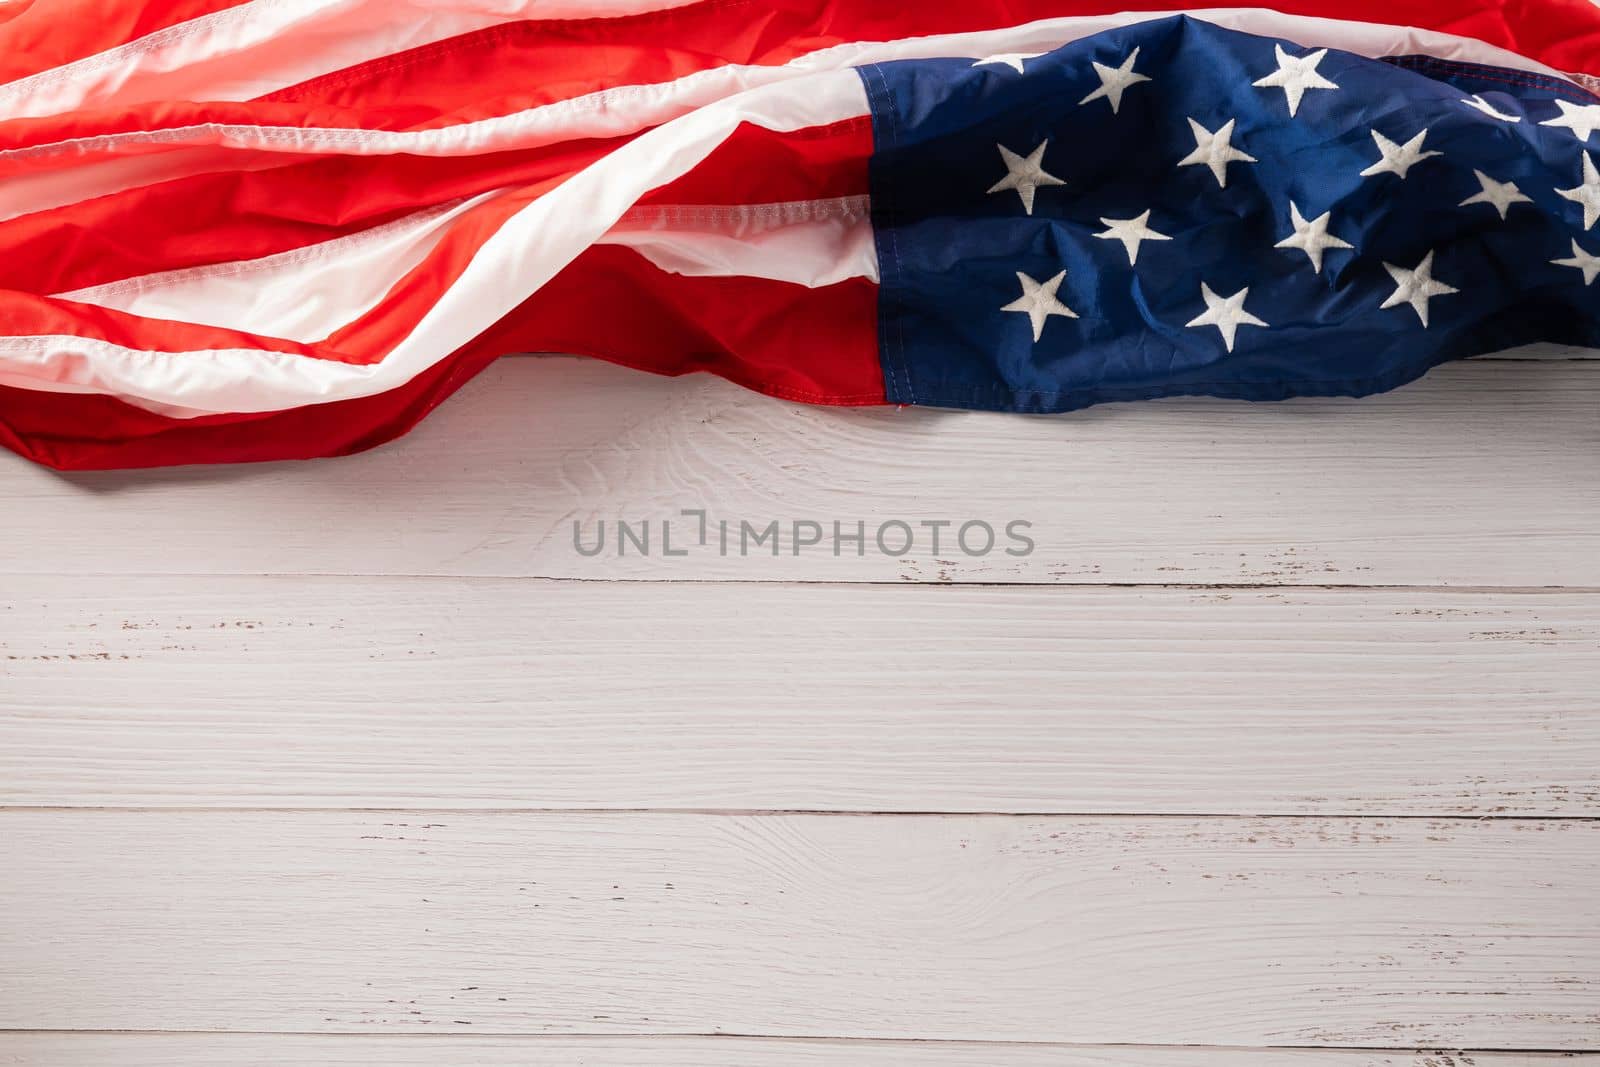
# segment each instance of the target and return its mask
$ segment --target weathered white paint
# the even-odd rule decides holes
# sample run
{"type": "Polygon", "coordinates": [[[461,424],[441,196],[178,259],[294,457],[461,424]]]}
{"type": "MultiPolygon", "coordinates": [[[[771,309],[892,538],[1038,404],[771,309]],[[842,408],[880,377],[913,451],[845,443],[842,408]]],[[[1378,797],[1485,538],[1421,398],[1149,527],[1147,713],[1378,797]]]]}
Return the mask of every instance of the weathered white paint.
{"type": "Polygon", "coordinates": [[[0,626],[0,804],[45,805],[811,809],[927,811],[1600,815],[1600,594],[1553,591],[1066,589],[671,583],[585,583],[479,579],[11,577],[0,626]]]}
{"type": "Polygon", "coordinates": [[[1348,1050],[1069,1046],[1056,1044],[856,1041],[727,1037],[507,1037],[344,1035],[175,1034],[56,1033],[0,1033],[0,1064],[10,1067],[374,1067],[574,1067],[961,1067],[1585,1067],[1600,1057],[1529,1053],[1430,1051],[1407,1053],[1348,1050]]]}
{"type": "Polygon", "coordinates": [[[610,814],[16,811],[0,812],[0,977],[10,1027],[327,1032],[671,1033],[1264,1046],[1590,1048],[1600,1023],[1600,823],[1589,821],[610,814]]]}
{"type": "Polygon", "coordinates": [[[0,573],[338,573],[908,581],[1540,585],[1600,586],[1600,362],[1579,360],[1473,362],[1441,368],[1420,382],[1382,397],[1266,404],[1184,401],[1106,406],[1062,418],[886,409],[822,410],[767,399],[709,378],[667,380],[578,359],[504,359],[407,439],[367,455],[307,464],[58,476],[9,457],[0,460],[0,573]],[[831,555],[831,525],[892,521],[1032,521],[1034,555],[967,557],[946,538],[935,554],[928,533],[906,557],[831,555]],[[828,548],[756,559],[719,556],[717,539],[681,558],[661,558],[659,522],[677,518],[676,549],[698,525],[678,512],[692,508],[737,523],[823,522],[828,548]],[[576,554],[572,526],[654,521],[653,555],[576,554]]]}
{"type": "Polygon", "coordinates": [[[1548,1067],[1547,1054],[1381,1052],[1423,1046],[1574,1049],[1600,1046],[1600,527],[1600,366],[1585,352],[1547,348],[1447,369],[1385,398],[1258,405],[1188,402],[1118,406],[1060,418],[804,409],[703,379],[666,381],[579,360],[505,360],[409,439],[368,455],[322,463],[61,477],[0,457],[0,804],[0,844],[0,1032],[0,1063],[25,1067],[453,1065],[1087,1067],[1548,1067]],[[571,550],[571,521],[672,518],[685,506],[735,520],[1032,519],[1034,556],[795,557],[586,560],[571,550]],[[693,814],[660,809],[1135,813],[1121,817],[693,814]],[[939,589],[776,582],[1020,582],[1033,587],[939,589]],[[1270,589],[1106,588],[1121,583],[1270,585],[1270,589]],[[651,579],[644,583],[524,581],[537,576],[651,579]]]}

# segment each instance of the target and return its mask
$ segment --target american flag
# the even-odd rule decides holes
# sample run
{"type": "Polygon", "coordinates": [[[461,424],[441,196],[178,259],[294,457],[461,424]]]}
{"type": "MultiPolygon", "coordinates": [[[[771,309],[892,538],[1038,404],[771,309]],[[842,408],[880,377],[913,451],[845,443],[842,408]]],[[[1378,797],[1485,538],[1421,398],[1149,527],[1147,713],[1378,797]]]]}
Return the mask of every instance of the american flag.
{"type": "Polygon", "coordinates": [[[90,468],[326,456],[367,448],[403,433],[489,362],[511,352],[573,352],[668,375],[704,370],[787,401],[1059,412],[1107,401],[1196,394],[1255,400],[1372,393],[1408,382],[1440,362],[1539,341],[1600,347],[1600,11],[1587,0],[1292,0],[1267,8],[1139,9],[1079,0],[315,0],[10,0],[0,21],[0,442],[45,465],[90,468]]]}

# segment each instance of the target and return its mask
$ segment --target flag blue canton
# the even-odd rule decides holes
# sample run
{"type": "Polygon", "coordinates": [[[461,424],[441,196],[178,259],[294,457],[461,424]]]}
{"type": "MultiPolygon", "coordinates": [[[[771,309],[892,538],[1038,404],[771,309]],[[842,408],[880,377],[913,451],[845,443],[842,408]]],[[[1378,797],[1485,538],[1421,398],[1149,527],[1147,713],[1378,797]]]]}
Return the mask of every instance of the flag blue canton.
{"type": "Polygon", "coordinates": [[[880,271],[880,351],[890,401],[1039,412],[1068,410],[1103,401],[1197,394],[1263,400],[1299,395],[1361,395],[1394,387],[1445,361],[1541,341],[1600,347],[1600,177],[1591,148],[1600,140],[1598,99],[1563,79],[1416,56],[1378,60],[1256,36],[1181,16],[1100,34],[1041,55],[902,61],[859,68],[872,107],[875,141],[871,186],[880,271]]]}

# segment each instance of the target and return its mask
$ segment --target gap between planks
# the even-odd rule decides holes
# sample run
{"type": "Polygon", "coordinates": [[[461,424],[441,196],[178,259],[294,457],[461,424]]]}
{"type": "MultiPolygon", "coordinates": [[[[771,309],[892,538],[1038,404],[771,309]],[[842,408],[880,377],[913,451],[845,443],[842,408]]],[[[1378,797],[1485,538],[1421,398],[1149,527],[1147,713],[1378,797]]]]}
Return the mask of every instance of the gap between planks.
{"type": "Polygon", "coordinates": [[[341,814],[433,817],[472,815],[550,817],[571,816],[629,816],[757,818],[812,817],[832,818],[977,819],[1049,818],[1111,820],[1304,820],[1309,817],[1338,821],[1362,820],[1483,823],[1598,822],[1600,815],[1567,814],[1547,815],[1480,814],[1320,813],[1310,817],[1305,812],[1233,811],[1118,812],[1095,810],[930,810],[809,808],[707,808],[658,806],[642,808],[519,807],[427,808],[412,807],[336,806],[228,806],[184,805],[18,804],[0,803],[0,813],[66,813],[268,815],[330,815],[341,814]]]}
{"type": "Polygon", "coordinates": [[[626,1037],[562,1035],[330,1035],[231,1031],[0,1031],[0,1061],[15,1067],[191,1067],[277,1067],[289,1061],[300,1067],[367,1067],[377,1061],[392,1067],[437,1067],[443,1054],[454,1067],[566,1067],[577,1062],[593,1067],[832,1067],[842,1063],[871,1067],[902,1067],[910,1061],[922,1067],[1550,1067],[1559,1062],[1595,1062],[1596,1054],[1534,1050],[1370,1048],[1078,1045],[1019,1042],[978,1043],[936,1040],[855,1040],[844,1038],[777,1038],[758,1035],[634,1035],[626,1037]]]}
{"type": "Polygon", "coordinates": [[[623,586],[634,585],[644,587],[670,585],[716,587],[756,586],[773,589],[815,587],[912,588],[1064,590],[1103,590],[1223,592],[1306,591],[1447,593],[1451,594],[1586,595],[1600,594],[1600,587],[1577,584],[1528,585],[1466,585],[1442,583],[1386,584],[1334,583],[1127,581],[1068,580],[1048,583],[998,580],[913,582],[902,579],[747,579],[720,577],[674,578],[513,575],[460,575],[444,573],[342,572],[276,572],[250,574],[228,571],[171,573],[156,571],[99,571],[85,569],[69,571],[28,571],[30,578],[89,579],[224,579],[246,577],[270,581],[305,582],[354,579],[432,581],[458,583],[509,583],[623,586]]]}

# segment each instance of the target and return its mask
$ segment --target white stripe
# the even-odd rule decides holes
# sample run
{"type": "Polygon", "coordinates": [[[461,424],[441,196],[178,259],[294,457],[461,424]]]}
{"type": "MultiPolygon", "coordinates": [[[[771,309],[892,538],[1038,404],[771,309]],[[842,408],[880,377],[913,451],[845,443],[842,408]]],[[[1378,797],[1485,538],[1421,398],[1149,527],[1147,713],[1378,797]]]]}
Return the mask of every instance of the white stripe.
{"type": "Polygon", "coordinates": [[[60,298],[128,312],[142,317],[196,323],[314,344],[373,308],[400,279],[421,263],[448,231],[448,224],[475,206],[499,194],[491,193],[466,201],[431,208],[369,230],[261,258],[160,272],[53,295],[60,298]]]}
{"type": "Polygon", "coordinates": [[[179,177],[221,172],[238,173],[281,167],[294,160],[283,156],[247,155],[214,146],[179,148],[160,154],[128,155],[75,164],[64,163],[55,169],[37,169],[17,175],[0,175],[0,222],[126,190],[140,188],[179,177]]]}
{"type": "MultiPolygon", "coordinates": [[[[226,328],[314,345],[368,312],[437,246],[460,215],[503,194],[499,190],[467,201],[422,211],[379,227],[270,256],[156,273],[52,295],[142,316],[226,328]]],[[[664,205],[633,208],[596,243],[629,246],[662,270],[686,276],[747,276],[818,287],[857,277],[877,281],[878,269],[867,196],[748,205],[664,205]]]]}
{"type": "MultiPolygon", "coordinates": [[[[778,68],[738,68],[732,79],[771,83],[724,98],[642,134],[518,213],[484,245],[463,275],[381,363],[356,365],[250,350],[173,353],[140,352],[71,336],[0,339],[0,371],[13,385],[23,378],[39,389],[89,386],[143,405],[190,414],[263,411],[378,393],[405,383],[513,309],[619,221],[644,193],[688,172],[743,120],[781,132],[868,114],[864,90],[850,65],[897,59],[1047,50],[1104,30],[1166,17],[1171,13],[1128,13],[1104,17],[1052,19],[1006,30],[833,47],[778,68]]],[[[1289,16],[1257,9],[1207,11],[1202,20],[1231,28],[1369,55],[1422,54],[1551,74],[1553,70],[1482,42],[1414,29],[1289,16]]],[[[540,121],[524,113],[490,121],[504,126],[477,130],[464,142],[474,151],[503,150],[540,121]]],[[[430,139],[462,138],[462,133],[440,130],[407,134],[337,131],[379,151],[422,151],[430,139]]],[[[628,121],[601,107],[572,110],[560,136],[584,137],[585,121],[628,121]]],[[[713,70],[659,86],[628,88],[655,92],[659,106],[679,107],[681,83],[722,76],[713,70]]],[[[274,138],[265,128],[244,127],[240,136],[274,138]]]]}
{"type": "Polygon", "coordinates": [[[684,276],[742,276],[782,281],[816,288],[858,277],[878,281],[878,265],[868,199],[865,195],[824,200],[745,205],[693,205],[634,208],[597,243],[629,246],[661,269],[684,276]]]}
{"type": "Polygon", "coordinates": [[[446,6],[430,0],[253,0],[247,3],[168,27],[116,48],[0,86],[0,115],[7,119],[48,116],[107,102],[123,106],[172,99],[245,101],[364,62],[503,23],[532,19],[575,19],[622,16],[681,7],[695,0],[453,0],[446,6]]]}

